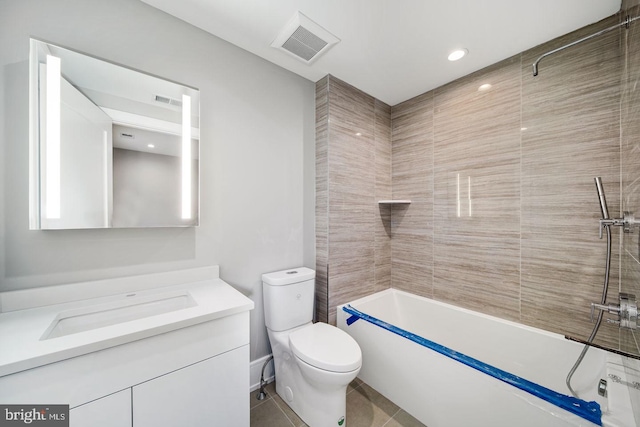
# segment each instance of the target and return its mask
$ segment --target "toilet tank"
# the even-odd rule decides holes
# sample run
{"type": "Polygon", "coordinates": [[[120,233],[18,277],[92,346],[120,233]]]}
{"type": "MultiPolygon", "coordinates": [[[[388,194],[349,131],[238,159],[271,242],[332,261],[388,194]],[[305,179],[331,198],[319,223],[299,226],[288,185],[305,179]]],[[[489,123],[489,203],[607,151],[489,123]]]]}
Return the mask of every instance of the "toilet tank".
{"type": "Polygon", "coordinates": [[[315,295],[315,271],[304,267],[262,274],[264,307],[265,313],[265,321],[267,328],[273,331],[282,331],[297,327],[312,321],[315,295]]]}

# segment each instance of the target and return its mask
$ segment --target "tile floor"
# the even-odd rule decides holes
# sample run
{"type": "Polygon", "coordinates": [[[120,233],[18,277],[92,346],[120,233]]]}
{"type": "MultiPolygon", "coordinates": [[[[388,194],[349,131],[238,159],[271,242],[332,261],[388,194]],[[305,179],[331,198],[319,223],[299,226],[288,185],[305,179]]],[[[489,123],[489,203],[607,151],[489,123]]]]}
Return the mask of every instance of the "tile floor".
{"type": "MultiPolygon", "coordinates": [[[[362,381],[356,379],[349,386],[347,392],[347,427],[425,427],[424,425],[362,381]]],[[[275,392],[275,383],[270,383],[266,388],[267,398],[261,401],[256,399],[257,391],[251,392],[250,401],[251,409],[250,413],[251,427],[302,427],[307,426],[275,392]]]]}

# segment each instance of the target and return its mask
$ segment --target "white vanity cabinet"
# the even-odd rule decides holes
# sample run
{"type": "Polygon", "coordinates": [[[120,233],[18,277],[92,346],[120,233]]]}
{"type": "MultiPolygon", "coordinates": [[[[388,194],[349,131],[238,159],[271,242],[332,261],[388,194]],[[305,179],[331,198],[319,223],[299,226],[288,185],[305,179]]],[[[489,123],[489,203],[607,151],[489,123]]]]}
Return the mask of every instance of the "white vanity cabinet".
{"type": "Polygon", "coordinates": [[[186,309],[177,309],[158,315],[144,315],[135,320],[117,321],[107,326],[102,320],[113,312],[114,318],[122,313],[118,301],[123,300],[126,311],[139,310],[174,297],[176,290],[170,287],[151,291],[152,298],[144,292],[127,293],[121,297],[109,297],[107,301],[82,302],[0,314],[0,339],[5,334],[6,342],[18,342],[13,350],[0,352],[0,404],[68,404],[70,408],[70,427],[169,427],[180,426],[199,427],[222,426],[249,427],[249,312],[253,307],[252,301],[219,279],[210,280],[183,286],[180,291],[192,301],[186,309]],[[94,328],[79,328],[49,339],[46,331],[69,315],[103,322],[94,328]],[[139,304],[131,304],[131,298],[140,298],[139,304]],[[22,337],[22,344],[12,337],[22,337]]]}
{"type": "Polygon", "coordinates": [[[249,347],[245,346],[133,387],[133,427],[183,426],[249,426],[248,396],[249,372],[247,368],[249,357],[249,347]],[[239,381],[239,373],[247,375],[239,381]]]}
{"type": "Polygon", "coordinates": [[[131,389],[127,389],[71,409],[69,419],[70,423],[70,427],[80,427],[84,426],[99,427],[132,427],[131,405],[132,401],[131,396],[131,389]]]}
{"type": "Polygon", "coordinates": [[[70,427],[169,427],[249,426],[249,311],[230,316],[40,367],[0,378],[0,403],[70,404],[70,427]]]}

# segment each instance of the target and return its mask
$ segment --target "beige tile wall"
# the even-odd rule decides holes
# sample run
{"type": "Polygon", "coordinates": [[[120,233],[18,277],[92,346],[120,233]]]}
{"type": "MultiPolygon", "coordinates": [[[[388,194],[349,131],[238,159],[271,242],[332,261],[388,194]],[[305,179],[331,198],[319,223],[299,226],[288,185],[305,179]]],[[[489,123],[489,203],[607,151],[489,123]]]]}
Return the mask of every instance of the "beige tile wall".
{"type": "Polygon", "coordinates": [[[519,320],[519,294],[520,169],[520,58],[513,58],[437,89],[434,98],[434,267],[433,278],[435,299],[452,302],[458,305],[513,320],[519,320]],[[491,88],[485,91],[478,90],[482,84],[492,84],[491,88]]]}
{"type": "MultiPolygon", "coordinates": [[[[638,170],[640,163],[640,90],[638,86],[640,82],[640,22],[636,21],[630,24],[629,30],[622,33],[622,47],[625,59],[622,76],[621,128],[622,172],[621,176],[622,186],[622,211],[632,211],[640,219],[640,174],[638,170]]],[[[640,232],[637,228],[632,234],[624,234],[621,256],[622,260],[622,292],[634,294],[640,301],[640,232]]],[[[640,332],[621,331],[621,342],[623,350],[640,353],[640,332]]],[[[640,7],[635,6],[627,12],[631,16],[640,16],[640,7]]],[[[636,411],[640,414],[640,402],[636,411]]]]}
{"type": "MultiPolygon", "coordinates": [[[[640,46],[625,39],[636,34],[637,28],[612,32],[545,58],[540,64],[539,77],[532,77],[531,65],[542,53],[617,23],[621,17],[613,17],[520,54],[391,108],[331,76],[317,83],[318,96],[329,104],[317,104],[328,138],[318,134],[319,180],[326,192],[319,194],[319,211],[325,212],[327,237],[318,236],[319,248],[327,244],[326,257],[318,267],[329,265],[329,279],[318,298],[328,321],[334,321],[336,305],[390,286],[551,331],[586,338],[593,329],[589,319],[590,302],[600,302],[607,242],[598,238],[599,206],[593,178],[602,176],[611,215],[620,215],[620,187],[625,195],[624,206],[639,206],[640,126],[635,118],[640,111],[635,85],[640,72],[640,46]],[[377,199],[412,199],[411,205],[376,206],[377,199]],[[483,83],[492,85],[489,90],[478,90],[483,83]],[[626,82],[619,84],[625,68],[626,82]]],[[[630,290],[639,294],[640,257],[637,234],[624,237],[624,256],[620,258],[620,229],[614,229],[610,300],[614,300],[620,288],[620,264],[624,282],[635,283],[630,290]]],[[[636,338],[604,323],[596,342],[638,352],[636,338]]]]}
{"type": "MultiPolygon", "coordinates": [[[[619,211],[619,55],[617,31],[543,60],[538,78],[532,77],[531,63],[543,53],[618,21],[614,18],[511,58],[393,107],[393,197],[417,199],[405,212],[392,218],[394,229],[392,240],[392,286],[478,311],[549,330],[586,338],[592,329],[589,319],[590,302],[600,301],[606,246],[598,237],[599,206],[592,178],[602,176],[607,189],[611,212],[619,211]],[[491,84],[489,90],[479,90],[482,84],[491,84]]],[[[618,347],[617,329],[603,325],[599,342],[618,347]]],[[[612,287],[617,294],[618,280],[614,271],[612,287]]]]}
{"type": "Polygon", "coordinates": [[[328,144],[329,138],[328,95],[329,75],[316,83],[316,183],[316,204],[315,208],[316,226],[316,290],[315,308],[316,320],[324,322],[328,322],[328,217],[328,144]]]}
{"type": "Polygon", "coordinates": [[[432,296],[433,290],[433,93],[429,92],[402,104],[404,108],[392,108],[392,176],[393,198],[398,199],[408,199],[412,201],[411,205],[394,205],[391,221],[392,237],[392,287],[423,296],[432,296]]]}
{"type": "Polygon", "coordinates": [[[327,223],[317,222],[324,234],[317,238],[318,255],[317,269],[328,268],[328,274],[319,277],[316,293],[316,316],[318,320],[335,323],[336,305],[367,295],[390,286],[391,266],[389,234],[384,222],[385,214],[379,211],[376,201],[380,198],[388,198],[391,194],[391,180],[390,107],[359,90],[330,75],[317,83],[317,97],[327,100],[326,104],[317,104],[317,120],[321,129],[326,129],[326,133],[320,133],[317,137],[317,180],[321,187],[317,199],[316,215],[328,219],[327,223]]]}
{"type": "Polygon", "coordinates": [[[376,171],[375,178],[374,219],[375,227],[375,291],[385,290],[391,286],[391,212],[389,207],[375,206],[375,201],[391,199],[392,195],[392,166],[391,157],[392,153],[391,140],[391,107],[376,99],[374,106],[374,116],[375,164],[376,171]]]}
{"type": "MultiPolygon", "coordinates": [[[[598,221],[601,216],[593,177],[602,176],[611,216],[619,216],[620,139],[620,67],[619,30],[610,32],[550,56],[541,62],[539,77],[532,77],[530,64],[543,53],[618,22],[618,17],[613,17],[597,25],[588,27],[522,54],[522,126],[527,128],[522,134],[522,240],[521,321],[551,331],[586,338],[593,328],[590,318],[590,303],[601,301],[607,239],[598,239],[598,221]]],[[[618,329],[603,323],[598,334],[598,343],[619,348],[618,329]]],[[[612,258],[609,296],[617,296],[619,285],[618,274],[619,258],[612,258]]],[[[613,231],[613,253],[618,254],[620,229],[613,231]]]]}
{"type": "MultiPolygon", "coordinates": [[[[621,167],[622,211],[632,211],[640,217],[640,174],[637,169],[640,164],[640,108],[640,89],[638,85],[640,78],[640,23],[636,21],[631,23],[628,31],[623,31],[621,47],[624,57],[621,86],[622,93],[621,102],[621,167]]],[[[635,229],[633,234],[623,234],[623,238],[621,254],[621,291],[633,294],[640,300],[640,230],[635,229]]],[[[626,351],[640,354],[640,332],[620,331],[621,348],[626,351]]],[[[637,5],[638,1],[623,1],[623,9],[630,9],[626,12],[630,16],[635,17],[640,15],[640,7],[636,6],[631,8],[631,4],[637,5]]],[[[624,363],[630,375],[640,371],[640,361],[628,359],[624,363]]],[[[633,407],[636,424],[640,426],[640,399],[632,398],[631,403],[633,407]]]]}

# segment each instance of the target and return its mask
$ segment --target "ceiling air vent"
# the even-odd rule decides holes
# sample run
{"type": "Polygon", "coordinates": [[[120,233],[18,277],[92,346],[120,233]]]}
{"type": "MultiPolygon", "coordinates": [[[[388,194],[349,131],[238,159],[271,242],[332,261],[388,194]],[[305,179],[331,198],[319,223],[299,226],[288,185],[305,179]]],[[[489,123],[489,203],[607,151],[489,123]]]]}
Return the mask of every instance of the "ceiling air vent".
{"type": "Polygon", "coordinates": [[[182,101],[168,97],[163,96],[159,95],[155,95],[155,101],[166,104],[178,107],[182,107],[182,101]]]}
{"type": "Polygon", "coordinates": [[[340,40],[298,11],[276,38],[271,45],[272,47],[283,50],[305,63],[310,64],[340,40]]]}

